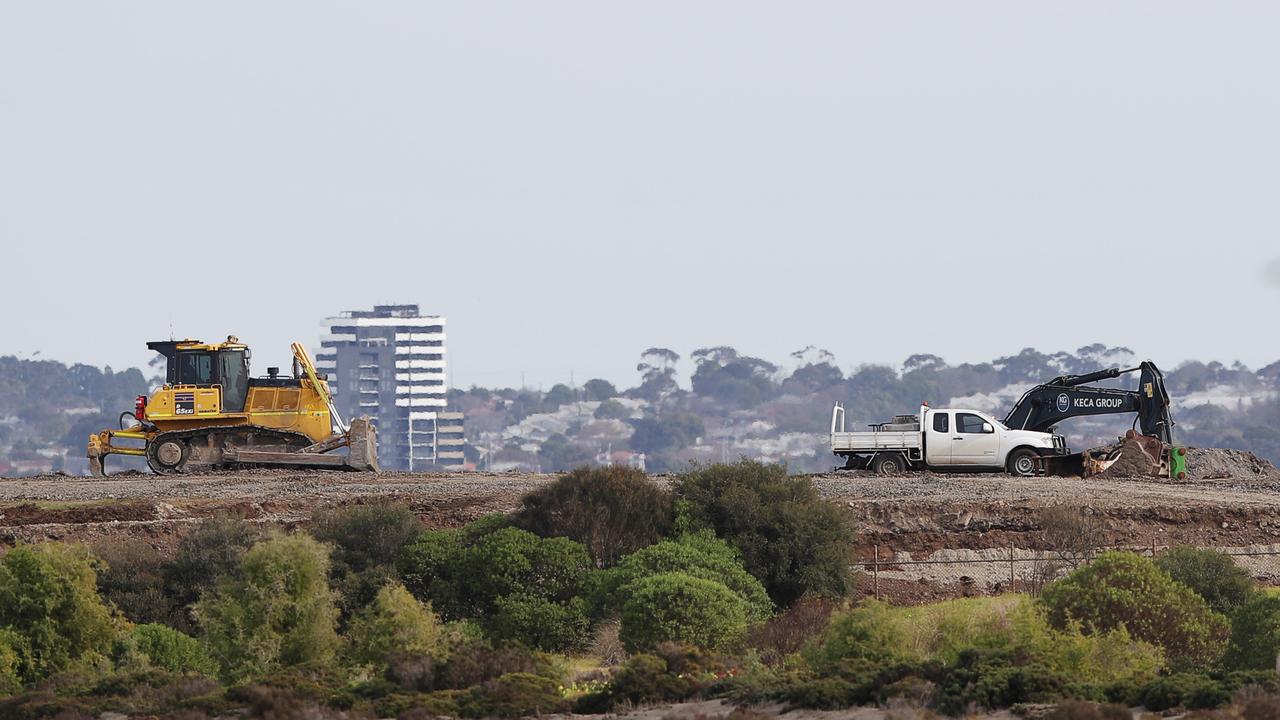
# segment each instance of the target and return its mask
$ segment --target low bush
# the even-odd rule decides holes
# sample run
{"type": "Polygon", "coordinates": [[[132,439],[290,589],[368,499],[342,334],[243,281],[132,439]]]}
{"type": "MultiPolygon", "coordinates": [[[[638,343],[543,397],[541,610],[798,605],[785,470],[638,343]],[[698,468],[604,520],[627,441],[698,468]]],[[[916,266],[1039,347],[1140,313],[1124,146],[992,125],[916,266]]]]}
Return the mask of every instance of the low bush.
{"type": "Polygon", "coordinates": [[[1202,709],[1215,708],[1224,704],[1229,700],[1230,694],[1221,682],[1205,675],[1188,673],[1178,673],[1153,679],[1139,691],[1138,700],[1140,704],[1149,710],[1160,712],[1174,708],[1202,709]]]}
{"type": "Polygon", "coordinates": [[[471,540],[463,541],[474,529],[469,526],[460,532],[430,531],[402,551],[397,564],[408,588],[415,596],[429,601],[447,620],[474,620],[498,639],[517,641],[536,648],[551,651],[580,647],[591,640],[582,599],[588,592],[594,566],[583,545],[565,538],[541,538],[525,530],[508,527],[478,534],[471,540]],[[552,620],[564,623],[563,627],[546,627],[540,623],[552,620]]]}
{"type": "Polygon", "coordinates": [[[632,652],[653,647],[661,642],[681,642],[705,648],[723,647],[727,642],[740,638],[748,625],[749,607],[741,597],[719,582],[677,572],[660,574],[642,578],[628,585],[630,595],[623,606],[619,637],[625,647],[632,652]]]}
{"type": "Polygon", "coordinates": [[[470,696],[459,704],[460,711],[464,716],[476,718],[492,717],[513,718],[542,715],[567,709],[568,703],[561,696],[558,685],[554,680],[531,673],[507,673],[471,689],[470,696]]]}
{"type": "Polygon", "coordinates": [[[88,655],[105,656],[120,633],[121,621],[98,595],[96,577],[97,561],[84,546],[49,542],[36,545],[19,545],[0,558],[0,629],[7,630],[8,654],[16,655],[17,674],[25,682],[33,682],[65,668],[72,662],[88,655]]]}
{"type": "Polygon", "coordinates": [[[670,532],[674,515],[672,494],[652,481],[643,471],[619,466],[579,468],[524,497],[522,506],[513,517],[515,525],[543,537],[566,537],[584,545],[598,567],[609,567],[623,556],[654,543],[670,532]]]}
{"type": "Polygon", "coordinates": [[[351,623],[347,634],[350,640],[349,658],[353,663],[384,667],[392,654],[402,654],[442,658],[446,651],[441,623],[429,606],[419,602],[401,584],[386,585],[378,592],[373,601],[358,614],[351,623]]]}
{"type": "Polygon", "coordinates": [[[1099,555],[1094,562],[1049,585],[1042,593],[1042,600],[1055,627],[1064,628],[1077,621],[1084,630],[1091,632],[1114,630],[1124,626],[1133,637],[1162,647],[1170,664],[1178,668],[1208,667],[1216,663],[1225,649],[1229,630],[1226,618],[1210,609],[1206,601],[1185,585],[1175,581],[1149,559],[1127,552],[1110,552],[1099,555]]]}
{"type": "Polygon", "coordinates": [[[973,649],[963,651],[957,659],[955,665],[949,668],[939,689],[937,707],[947,714],[959,714],[973,705],[989,709],[1003,708],[1022,703],[1044,703],[1087,694],[1087,690],[1072,679],[1052,668],[1038,663],[1030,663],[1006,651],[998,651],[973,649]]]}
{"type": "Polygon", "coordinates": [[[782,663],[788,656],[799,652],[812,638],[819,636],[829,623],[836,605],[829,599],[816,596],[811,596],[799,600],[784,612],[748,631],[747,644],[758,653],[762,661],[770,665],[782,663]]]}
{"type": "Polygon", "coordinates": [[[1008,595],[999,597],[962,599],[916,607],[895,608],[872,600],[835,614],[825,631],[803,652],[808,663],[821,674],[835,673],[851,661],[864,661],[878,664],[936,662],[952,668],[964,654],[975,650],[1017,657],[1022,662],[1039,664],[1078,682],[1101,686],[1114,683],[1142,684],[1156,675],[1162,666],[1162,654],[1152,644],[1132,639],[1124,628],[1086,634],[1074,623],[1061,630],[1050,627],[1044,610],[1026,596],[1008,595]]]}
{"type": "Polygon", "coordinates": [[[543,656],[516,645],[495,645],[487,639],[459,632],[456,628],[446,628],[442,649],[432,654],[398,652],[389,655],[384,675],[387,680],[404,691],[417,693],[464,689],[479,685],[505,674],[516,673],[532,673],[559,680],[561,671],[543,656]]]}
{"type": "Polygon", "coordinates": [[[142,624],[133,628],[132,637],[137,650],[146,656],[151,665],[172,672],[194,672],[212,676],[217,673],[218,667],[199,641],[181,632],[160,624],[142,624]]]}
{"type": "Polygon", "coordinates": [[[216,516],[202,521],[180,539],[174,558],[165,568],[166,593],[178,611],[173,618],[174,628],[190,633],[197,629],[191,616],[184,611],[210,591],[238,571],[244,555],[262,536],[256,527],[241,519],[227,516],[216,516]]]}
{"type": "Polygon", "coordinates": [[[851,539],[855,537],[847,513],[820,497],[809,478],[788,476],[785,467],[744,460],[738,463],[703,466],[682,474],[676,483],[677,495],[686,501],[687,518],[694,524],[713,529],[715,534],[737,549],[747,570],[762,582],[774,603],[783,608],[808,593],[843,598],[851,589],[851,539]]]}
{"type": "Polygon", "coordinates": [[[762,683],[758,673],[746,676],[731,686],[730,694],[741,701],[759,702],[770,699],[778,699],[795,706],[817,709],[836,709],[869,704],[885,704],[897,697],[898,702],[920,700],[936,701],[938,689],[946,676],[945,669],[937,663],[887,662],[850,658],[828,672],[817,674],[803,670],[764,675],[762,683]],[[757,684],[764,686],[763,697],[749,687],[757,684]]]}
{"type": "Polygon", "coordinates": [[[311,535],[321,542],[332,544],[331,563],[332,584],[338,592],[338,603],[345,619],[371,602],[384,585],[397,579],[394,566],[395,560],[402,548],[418,539],[423,529],[421,522],[406,506],[394,504],[373,504],[320,511],[313,516],[311,535]]]}
{"type": "Polygon", "coordinates": [[[635,705],[685,700],[705,690],[720,678],[727,676],[729,669],[722,658],[711,655],[696,647],[672,643],[660,643],[649,652],[631,656],[603,688],[583,695],[575,702],[574,712],[595,714],[607,712],[624,702],[635,705]]]}
{"type": "Polygon", "coordinates": [[[238,682],[283,668],[307,664],[325,666],[334,659],[340,643],[336,630],[337,610],[327,582],[329,567],[327,549],[308,536],[294,535],[274,538],[258,543],[245,555],[238,573],[198,603],[195,609],[212,655],[218,661],[224,681],[238,682]]]}
{"type": "Polygon", "coordinates": [[[1259,593],[1237,610],[1232,618],[1230,638],[1223,662],[1228,668],[1241,670],[1274,668],[1277,655],[1280,651],[1280,596],[1259,593]]]}
{"type": "Polygon", "coordinates": [[[22,658],[19,653],[18,648],[22,640],[16,633],[7,629],[0,629],[0,697],[17,691],[22,685],[22,680],[20,674],[22,658]]]}
{"type": "Polygon", "coordinates": [[[1211,609],[1228,617],[1245,604],[1258,592],[1250,573],[1221,551],[1205,548],[1182,546],[1173,548],[1157,556],[1155,564],[1175,580],[1189,587],[1204,599],[1211,609]]]}
{"type": "Polygon", "coordinates": [[[531,647],[542,650],[561,650],[582,648],[591,640],[591,621],[588,615],[586,602],[581,596],[558,602],[529,592],[518,592],[496,598],[494,612],[486,625],[495,636],[521,642],[531,647]]]}
{"type": "Polygon", "coordinates": [[[136,623],[173,623],[177,602],[166,592],[166,569],[169,561],[160,551],[140,539],[129,538],[121,541],[99,543],[93,547],[93,552],[102,563],[97,578],[99,593],[105,601],[115,606],[125,618],[136,623]]]}
{"type": "Polygon", "coordinates": [[[601,616],[616,613],[634,592],[633,584],[638,580],[658,574],[677,572],[719,583],[730,589],[746,603],[749,621],[766,620],[772,613],[772,604],[762,584],[744,568],[736,551],[709,531],[681,535],[677,540],[665,540],[637,551],[627,556],[615,567],[601,573],[593,595],[594,614],[601,616]]]}

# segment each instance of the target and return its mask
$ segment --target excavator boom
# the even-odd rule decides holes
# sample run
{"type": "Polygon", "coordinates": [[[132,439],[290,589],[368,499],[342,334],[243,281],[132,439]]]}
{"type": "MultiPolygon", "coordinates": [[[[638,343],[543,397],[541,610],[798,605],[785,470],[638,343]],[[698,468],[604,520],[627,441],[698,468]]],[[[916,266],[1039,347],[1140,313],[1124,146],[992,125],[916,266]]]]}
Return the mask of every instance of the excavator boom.
{"type": "Polygon", "coordinates": [[[1137,414],[1137,424],[1143,434],[1155,437],[1166,443],[1172,443],[1172,421],[1169,399],[1161,372],[1151,361],[1144,361],[1138,367],[1126,369],[1112,368],[1079,376],[1063,376],[1028,390],[1011,409],[1004,422],[1010,428],[1047,432],[1064,420],[1080,416],[1131,413],[1137,414]],[[1140,372],[1139,388],[1135,390],[1087,386],[1090,383],[1117,377],[1132,372],[1140,372]]]}

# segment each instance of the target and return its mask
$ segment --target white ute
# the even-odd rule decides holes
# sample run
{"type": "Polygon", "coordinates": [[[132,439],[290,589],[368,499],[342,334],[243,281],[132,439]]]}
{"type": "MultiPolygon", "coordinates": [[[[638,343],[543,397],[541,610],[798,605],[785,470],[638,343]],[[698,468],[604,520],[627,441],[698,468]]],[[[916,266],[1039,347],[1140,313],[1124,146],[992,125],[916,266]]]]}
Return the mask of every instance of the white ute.
{"type": "Polygon", "coordinates": [[[832,413],[830,442],[833,454],[847,459],[843,469],[868,469],[880,474],[891,474],[910,469],[950,472],[1007,470],[1010,474],[1028,476],[1036,474],[1036,456],[1067,455],[1064,437],[1050,433],[1010,429],[986,413],[968,409],[932,409],[925,403],[916,415],[899,415],[891,422],[870,425],[871,430],[850,432],[845,430],[845,408],[837,402],[832,413]]]}

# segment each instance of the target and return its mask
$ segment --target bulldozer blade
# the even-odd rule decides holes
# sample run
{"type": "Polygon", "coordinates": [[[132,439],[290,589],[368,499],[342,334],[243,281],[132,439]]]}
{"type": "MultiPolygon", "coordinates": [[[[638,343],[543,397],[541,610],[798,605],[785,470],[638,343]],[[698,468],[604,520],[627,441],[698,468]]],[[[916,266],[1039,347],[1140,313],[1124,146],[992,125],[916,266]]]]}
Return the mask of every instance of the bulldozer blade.
{"type": "Polygon", "coordinates": [[[348,453],[346,457],[346,466],[354,470],[379,472],[380,468],[378,464],[376,436],[376,429],[370,422],[366,415],[352,420],[348,433],[348,453]]]}

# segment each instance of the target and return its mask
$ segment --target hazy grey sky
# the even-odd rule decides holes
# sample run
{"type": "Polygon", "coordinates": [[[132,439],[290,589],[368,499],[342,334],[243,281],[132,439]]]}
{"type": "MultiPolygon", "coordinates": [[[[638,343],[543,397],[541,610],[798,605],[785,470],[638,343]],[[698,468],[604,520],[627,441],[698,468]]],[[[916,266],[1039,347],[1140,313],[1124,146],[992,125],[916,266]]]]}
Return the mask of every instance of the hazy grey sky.
{"type": "Polygon", "coordinates": [[[641,349],[726,344],[776,361],[809,344],[831,349],[846,367],[928,351],[954,362],[984,360],[1028,346],[1057,351],[1096,341],[1127,345],[1169,367],[1188,357],[1265,364],[1280,358],[1272,327],[1280,298],[1265,269],[1279,255],[1280,3],[671,2],[82,3],[0,2],[0,352],[119,366],[146,363],[145,341],[175,334],[211,339],[233,331],[255,347],[258,368],[285,363],[291,338],[315,344],[320,319],[339,310],[387,302],[414,302],[448,317],[451,370],[457,384],[540,384],[599,376],[630,384],[641,349]]]}

